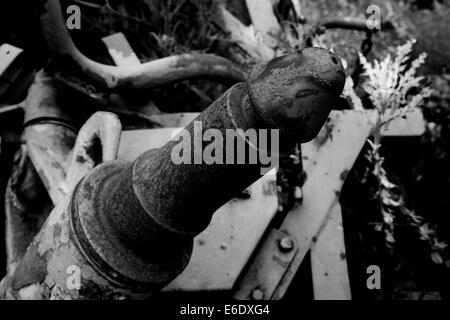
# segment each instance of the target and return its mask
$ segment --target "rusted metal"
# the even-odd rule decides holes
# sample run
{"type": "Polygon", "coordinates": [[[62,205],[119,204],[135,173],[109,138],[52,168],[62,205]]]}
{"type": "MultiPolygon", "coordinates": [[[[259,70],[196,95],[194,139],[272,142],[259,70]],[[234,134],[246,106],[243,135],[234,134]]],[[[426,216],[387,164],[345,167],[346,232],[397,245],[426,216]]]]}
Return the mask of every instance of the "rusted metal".
{"type": "Polygon", "coordinates": [[[13,170],[6,189],[4,206],[5,210],[7,268],[8,272],[12,272],[25,253],[27,248],[32,241],[34,237],[39,231],[53,207],[46,190],[28,156],[27,147],[23,144],[15,155],[13,170]]]}
{"type": "Polygon", "coordinates": [[[278,285],[278,275],[283,274],[287,271],[295,256],[298,250],[298,245],[295,240],[285,233],[276,229],[271,229],[260,250],[266,254],[257,256],[244,274],[245,278],[244,281],[238,281],[233,298],[240,300],[255,300],[255,296],[260,300],[270,300],[272,293],[278,285]],[[287,251],[283,249],[280,245],[288,236],[292,243],[292,249],[287,251]],[[260,281],[263,276],[265,281],[260,281]]]}
{"type": "MultiPolygon", "coordinates": [[[[261,259],[272,254],[270,245],[272,238],[264,239],[263,244],[257,251],[249,264],[248,270],[242,277],[236,288],[235,297],[243,299],[250,299],[254,288],[263,287],[268,288],[265,294],[267,299],[281,299],[287,290],[307,252],[312,249],[313,264],[316,268],[313,273],[315,297],[324,299],[332,297],[336,299],[346,299],[350,298],[346,260],[341,258],[345,255],[342,230],[338,230],[340,221],[340,208],[337,202],[341,188],[348,173],[367,139],[371,134],[376,121],[376,111],[369,111],[348,111],[332,112],[331,116],[314,140],[309,143],[302,145],[303,162],[308,178],[304,186],[304,197],[302,205],[292,208],[281,225],[279,229],[298,241],[298,251],[287,269],[277,269],[269,264],[260,264],[261,259]],[[336,242],[329,244],[331,236],[336,242]],[[331,287],[333,283],[338,285],[331,287]]],[[[384,136],[401,135],[421,135],[424,129],[423,116],[418,111],[410,113],[405,119],[396,119],[392,126],[385,128],[384,136]]]]}
{"type": "MultiPolygon", "coordinates": [[[[307,252],[312,249],[313,271],[314,296],[319,299],[349,299],[350,295],[342,227],[338,200],[341,189],[347,175],[367,139],[372,133],[376,120],[377,114],[375,110],[353,111],[334,111],[315,139],[308,143],[302,145],[303,163],[308,178],[304,186],[304,195],[302,205],[292,208],[285,218],[279,229],[297,241],[298,250],[290,265],[284,270],[261,262],[275,250],[272,246],[273,239],[269,237],[263,239],[262,245],[256,250],[246,270],[236,285],[234,296],[240,299],[252,299],[252,291],[260,287],[266,288],[265,298],[274,300],[283,298],[307,252]],[[331,237],[335,243],[330,244],[331,237]]],[[[424,133],[424,124],[422,112],[418,110],[408,114],[405,119],[397,118],[383,133],[383,137],[396,136],[418,136],[424,133]]]]}
{"type": "Polygon", "coordinates": [[[54,121],[49,122],[39,122],[26,127],[22,137],[26,144],[29,156],[33,164],[49,194],[54,204],[58,204],[69,191],[66,181],[68,163],[70,160],[70,156],[76,137],[76,131],[60,122],[54,121]]]}
{"type": "Polygon", "coordinates": [[[31,124],[24,129],[21,138],[23,142],[21,149],[17,152],[12,175],[8,183],[5,198],[6,226],[6,249],[8,269],[10,273],[22,257],[26,249],[40,229],[46,219],[53,208],[49,195],[55,201],[58,197],[61,186],[58,182],[63,179],[64,173],[62,169],[65,161],[65,156],[70,150],[76,137],[75,131],[68,126],[64,119],[69,119],[62,108],[56,108],[55,93],[53,82],[44,72],[39,72],[29,91],[27,99],[19,105],[24,111],[25,122],[31,124]],[[47,171],[41,169],[49,164],[47,171]]]}
{"type": "Polygon", "coordinates": [[[117,156],[121,133],[121,125],[117,116],[108,112],[98,112],[88,119],[79,132],[71,156],[70,164],[68,165],[67,174],[65,182],[68,189],[75,187],[77,183],[97,165],[104,162],[115,160],[117,156]]]}
{"type": "Polygon", "coordinates": [[[254,69],[250,76],[250,94],[255,105],[259,105],[258,114],[271,128],[279,128],[279,120],[284,119],[284,126],[280,128],[281,132],[299,142],[311,141],[318,133],[326,120],[333,106],[334,97],[339,96],[342,91],[342,83],[345,73],[338,56],[327,54],[328,50],[315,49],[303,49],[300,60],[295,54],[286,55],[272,60],[265,65],[254,69]]]}
{"type": "Polygon", "coordinates": [[[69,98],[64,98],[58,89],[57,82],[44,71],[39,71],[30,89],[26,100],[19,105],[24,111],[24,128],[21,140],[26,144],[27,154],[46,188],[54,204],[58,204],[83,175],[90,171],[96,164],[106,161],[114,160],[117,154],[121,129],[117,116],[110,113],[98,113],[91,117],[80,130],[77,137],[77,129],[71,124],[77,121],[75,114],[81,113],[70,103],[69,98]]]}
{"type": "MultiPolygon", "coordinates": [[[[166,291],[225,291],[230,290],[271,222],[275,216],[277,207],[276,176],[274,172],[270,172],[249,187],[251,197],[247,199],[233,199],[216,211],[207,229],[195,237],[193,251],[189,263],[182,273],[162,290],[166,291]],[[248,228],[249,224],[253,228],[248,228]]],[[[122,131],[118,160],[125,161],[133,161],[141,154],[147,150],[162,147],[179,132],[180,128],[166,128],[164,129],[128,130],[122,131]]]]}
{"type": "MultiPolygon", "coordinates": [[[[148,293],[162,288],[185,268],[191,254],[193,237],[206,228],[217,209],[261,176],[262,163],[217,165],[197,164],[175,164],[172,159],[172,151],[179,141],[177,137],[159,149],[149,150],[130,163],[114,161],[102,164],[95,168],[78,184],[71,197],[66,198],[52,213],[14,273],[5,279],[2,286],[4,296],[19,298],[30,296],[44,298],[94,298],[109,298],[113,296],[132,297],[134,293],[148,293]],[[69,288],[66,283],[67,277],[66,270],[72,266],[81,269],[81,288],[69,288]]],[[[277,59],[255,70],[249,82],[237,84],[229,90],[195,120],[201,122],[203,131],[212,128],[220,130],[224,137],[226,129],[241,130],[264,128],[280,129],[282,139],[287,143],[311,139],[319,130],[344,86],[345,76],[343,67],[335,55],[323,49],[308,48],[277,59]]],[[[196,151],[195,140],[196,132],[195,123],[191,123],[183,130],[191,137],[190,143],[194,152],[203,152],[203,147],[196,151]]],[[[248,146],[249,142],[243,137],[238,137],[248,146]]]]}
{"type": "Polygon", "coordinates": [[[245,73],[242,68],[225,58],[210,54],[185,54],[167,57],[152,61],[139,65],[122,67],[111,66],[95,62],[84,55],[77,49],[66,27],[61,7],[60,0],[47,0],[45,7],[46,11],[41,17],[41,24],[44,35],[51,50],[57,55],[68,55],[83,72],[87,76],[93,81],[110,89],[119,88],[153,88],[173,82],[191,79],[200,78],[215,80],[229,84],[234,84],[240,81],[245,81],[245,73]]]}
{"type": "Polygon", "coordinates": [[[365,112],[345,111],[336,111],[331,114],[329,123],[325,126],[323,132],[332,128],[332,134],[324,135],[326,139],[320,138],[302,146],[303,154],[307,159],[304,164],[307,177],[304,187],[304,197],[302,205],[292,208],[286,216],[278,230],[295,239],[297,244],[297,251],[290,264],[284,269],[275,269],[272,265],[259,263],[265,256],[270,256],[272,251],[268,251],[272,238],[264,239],[261,248],[255,252],[253,259],[249,263],[248,271],[242,277],[233,296],[243,299],[249,299],[253,289],[260,286],[266,288],[266,299],[278,300],[284,296],[307,253],[320,235],[320,231],[322,230],[344,182],[342,173],[350,170],[360,151],[370,134],[372,127],[368,116],[365,112]],[[255,269],[258,272],[250,272],[255,269]]]}

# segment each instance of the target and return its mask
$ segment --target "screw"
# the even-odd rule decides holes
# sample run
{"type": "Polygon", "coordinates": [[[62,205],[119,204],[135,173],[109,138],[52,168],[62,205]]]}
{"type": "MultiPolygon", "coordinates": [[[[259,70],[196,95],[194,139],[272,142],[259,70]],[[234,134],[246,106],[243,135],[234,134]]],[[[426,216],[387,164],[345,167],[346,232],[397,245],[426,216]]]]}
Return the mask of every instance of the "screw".
{"type": "Polygon", "coordinates": [[[256,289],[252,291],[252,299],[255,300],[262,300],[264,298],[264,294],[260,289],[256,289]]]}
{"type": "Polygon", "coordinates": [[[284,252],[288,252],[293,250],[295,243],[294,244],[294,239],[291,237],[285,237],[280,240],[279,245],[280,250],[284,252]]]}

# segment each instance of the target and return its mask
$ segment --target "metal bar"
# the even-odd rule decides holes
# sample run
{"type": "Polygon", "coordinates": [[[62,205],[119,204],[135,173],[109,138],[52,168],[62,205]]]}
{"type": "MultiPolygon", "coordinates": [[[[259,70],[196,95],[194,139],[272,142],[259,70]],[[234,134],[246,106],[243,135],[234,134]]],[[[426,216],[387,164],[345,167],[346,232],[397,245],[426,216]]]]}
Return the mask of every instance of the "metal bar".
{"type": "MultiPolygon", "coordinates": [[[[323,226],[345,180],[346,174],[351,168],[372,129],[372,125],[364,112],[333,112],[330,119],[324,127],[321,134],[313,141],[305,145],[307,152],[302,154],[309,156],[305,170],[308,178],[303,188],[304,196],[302,205],[294,208],[288,213],[279,230],[294,238],[298,244],[298,251],[287,269],[283,272],[278,273],[278,285],[274,288],[274,276],[269,265],[260,267],[257,279],[248,273],[244,274],[241,280],[241,284],[237,286],[234,296],[244,299],[250,299],[252,290],[256,287],[268,288],[264,295],[268,299],[281,299],[284,295],[306,254],[308,252],[323,226]],[[266,285],[268,274],[272,274],[271,285],[266,285]]],[[[259,249],[250,263],[249,271],[252,265],[258,263],[260,257],[271,253],[259,249]]]]}
{"type": "Polygon", "coordinates": [[[295,239],[282,231],[276,229],[272,229],[263,243],[260,249],[264,254],[256,256],[249,268],[245,273],[245,280],[237,283],[235,290],[234,298],[240,300],[267,300],[271,298],[271,292],[275,291],[279,284],[279,275],[286,273],[298,250],[298,245],[295,239]],[[261,283],[261,278],[265,279],[261,283]]]}
{"type": "Polygon", "coordinates": [[[323,229],[317,237],[317,241],[311,246],[311,266],[313,281],[314,298],[317,300],[351,300],[350,283],[347,262],[344,235],[344,230],[342,222],[342,213],[340,204],[337,200],[331,209],[331,211],[323,229]]]}

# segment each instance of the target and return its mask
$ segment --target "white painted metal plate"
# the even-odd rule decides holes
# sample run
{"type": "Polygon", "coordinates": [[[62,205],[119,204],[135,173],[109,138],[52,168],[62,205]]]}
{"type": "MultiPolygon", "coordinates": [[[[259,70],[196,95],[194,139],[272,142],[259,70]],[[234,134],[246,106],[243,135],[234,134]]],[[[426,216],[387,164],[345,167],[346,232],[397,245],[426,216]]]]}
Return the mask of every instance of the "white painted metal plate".
{"type": "Polygon", "coordinates": [[[23,51],[23,50],[14,46],[8,44],[4,44],[0,46],[0,76],[3,74],[14,61],[23,51]]]}
{"type": "Polygon", "coordinates": [[[123,33],[119,32],[121,33],[116,33],[106,37],[102,38],[102,40],[105,44],[111,57],[114,61],[117,66],[121,66],[130,67],[140,65],[141,63],[131,46],[125,37],[123,33]]]}
{"type": "Polygon", "coordinates": [[[403,118],[400,117],[395,119],[384,128],[382,132],[385,137],[391,137],[398,136],[396,137],[405,136],[420,136],[424,134],[426,129],[426,125],[422,111],[418,108],[406,114],[407,115],[403,118]]]}

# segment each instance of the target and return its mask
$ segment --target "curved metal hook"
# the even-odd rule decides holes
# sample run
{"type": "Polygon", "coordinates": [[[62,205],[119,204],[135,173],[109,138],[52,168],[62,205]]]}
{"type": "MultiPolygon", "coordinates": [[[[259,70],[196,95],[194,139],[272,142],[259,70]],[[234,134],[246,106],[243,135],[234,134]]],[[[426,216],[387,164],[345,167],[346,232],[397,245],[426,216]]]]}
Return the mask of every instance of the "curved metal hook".
{"type": "Polygon", "coordinates": [[[67,173],[66,184],[70,189],[75,186],[78,182],[98,164],[103,162],[116,160],[121,134],[121,125],[120,121],[116,115],[108,112],[98,112],[89,118],[80,130],[73,151],[67,173]],[[97,158],[94,154],[99,151],[101,147],[101,155],[97,158]],[[100,145],[96,143],[97,141],[100,145]]]}

